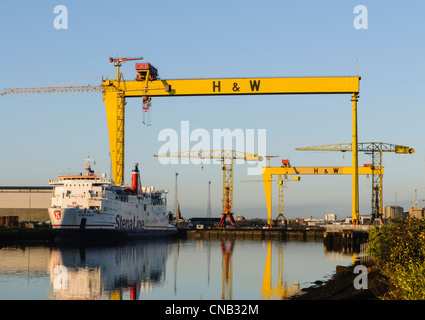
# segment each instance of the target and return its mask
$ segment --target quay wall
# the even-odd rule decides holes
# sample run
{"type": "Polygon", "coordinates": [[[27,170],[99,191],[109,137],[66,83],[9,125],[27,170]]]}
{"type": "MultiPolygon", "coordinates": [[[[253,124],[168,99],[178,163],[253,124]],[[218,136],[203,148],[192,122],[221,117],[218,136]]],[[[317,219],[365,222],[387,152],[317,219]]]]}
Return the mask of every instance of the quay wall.
{"type": "Polygon", "coordinates": [[[366,230],[341,229],[337,231],[333,230],[333,231],[326,230],[323,234],[323,241],[325,246],[330,250],[337,250],[341,248],[348,248],[346,247],[355,248],[359,248],[360,244],[364,243],[368,241],[369,233],[368,229],[366,230]]]}
{"type": "Polygon", "coordinates": [[[301,241],[306,240],[323,240],[323,230],[303,230],[267,229],[244,229],[195,229],[183,230],[187,239],[202,239],[206,240],[229,239],[254,240],[297,240],[301,241]]]}

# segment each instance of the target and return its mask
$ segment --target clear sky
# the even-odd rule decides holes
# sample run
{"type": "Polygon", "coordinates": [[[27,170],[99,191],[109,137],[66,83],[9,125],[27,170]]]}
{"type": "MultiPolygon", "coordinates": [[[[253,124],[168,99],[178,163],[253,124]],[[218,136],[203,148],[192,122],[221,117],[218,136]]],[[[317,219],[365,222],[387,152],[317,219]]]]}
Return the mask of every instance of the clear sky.
{"type": "MultiPolygon", "coordinates": [[[[358,113],[359,142],[382,142],[411,146],[417,151],[414,155],[384,154],[384,204],[398,204],[407,209],[414,198],[414,189],[425,187],[424,99],[425,5],[424,1],[220,1],[56,1],[2,1],[0,13],[1,58],[0,73],[0,88],[48,86],[88,79],[74,85],[100,85],[102,75],[112,77],[116,70],[108,60],[109,56],[142,57],[157,68],[161,79],[232,77],[339,76],[355,75],[357,71],[361,77],[358,113]],[[62,4],[68,9],[68,30],[57,30],[54,26],[54,7],[62,4]],[[358,14],[353,12],[356,5],[365,5],[368,11],[367,29],[356,29],[353,23],[358,14]]],[[[214,129],[266,130],[268,155],[279,155],[271,164],[278,166],[281,159],[290,159],[293,166],[351,166],[351,154],[295,151],[296,147],[351,142],[351,104],[349,95],[296,95],[292,96],[196,97],[152,98],[152,127],[142,125],[141,99],[127,99],[125,161],[127,182],[134,162],[140,163],[143,184],[169,190],[169,209],[173,209],[175,171],[179,173],[179,199],[184,217],[206,216],[208,181],[212,181],[212,213],[218,217],[221,213],[222,174],[220,165],[162,165],[152,155],[157,154],[164,142],[157,140],[162,129],[173,129],[180,133],[181,121],[189,121],[190,130],[201,128],[212,134],[214,129]]],[[[96,161],[95,171],[110,173],[108,132],[102,93],[75,94],[11,95],[0,97],[0,185],[45,185],[59,173],[81,171],[88,151],[96,161]]],[[[285,191],[285,217],[312,217],[321,218],[327,213],[336,213],[339,219],[351,215],[351,176],[303,176],[300,182],[289,182],[285,191]]],[[[236,165],[234,179],[234,212],[249,217],[267,217],[262,182],[240,182],[240,180],[260,177],[247,176],[248,165],[236,165]]],[[[360,180],[360,214],[371,214],[371,179],[363,176],[360,180]]],[[[122,69],[127,80],[135,77],[134,63],[126,63],[122,69]]],[[[370,156],[360,153],[359,164],[370,163],[370,156]]],[[[275,184],[274,209],[277,213],[277,184],[275,184]]],[[[418,199],[425,199],[425,190],[418,191],[418,199]]]]}

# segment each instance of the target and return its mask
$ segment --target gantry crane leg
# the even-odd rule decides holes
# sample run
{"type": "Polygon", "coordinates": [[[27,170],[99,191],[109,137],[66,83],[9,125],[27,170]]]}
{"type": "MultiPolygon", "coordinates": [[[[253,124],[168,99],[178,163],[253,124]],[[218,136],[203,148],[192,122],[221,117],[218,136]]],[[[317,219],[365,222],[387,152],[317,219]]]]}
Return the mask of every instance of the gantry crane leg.
{"type": "Polygon", "coordinates": [[[353,170],[352,177],[352,221],[353,225],[357,225],[359,218],[359,191],[358,187],[359,183],[358,174],[359,176],[358,169],[358,137],[357,114],[357,102],[359,97],[358,93],[352,93],[352,99],[351,97],[352,105],[352,124],[353,128],[352,137],[352,166],[353,170]]]}
{"type": "Polygon", "coordinates": [[[278,188],[278,215],[275,220],[275,225],[277,225],[279,218],[282,218],[286,228],[287,224],[287,220],[284,215],[284,187],[283,180],[278,180],[279,185],[278,188]]]}
{"type": "Polygon", "coordinates": [[[125,98],[122,91],[109,91],[104,93],[104,100],[106,109],[109,137],[111,156],[111,161],[114,183],[117,185],[123,185],[124,181],[124,148],[125,116],[125,98]]]}

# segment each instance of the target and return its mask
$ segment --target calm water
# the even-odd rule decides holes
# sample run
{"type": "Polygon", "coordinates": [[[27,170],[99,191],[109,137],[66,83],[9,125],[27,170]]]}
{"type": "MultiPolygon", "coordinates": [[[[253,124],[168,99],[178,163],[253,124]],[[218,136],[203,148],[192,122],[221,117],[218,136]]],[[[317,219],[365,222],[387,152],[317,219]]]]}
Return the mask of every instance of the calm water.
{"type": "Polygon", "coordinates": [[[248,299],[252,300],[267,299],[281,299],[298,292],[301,288],[311,286],[314,281],[327,279],[334,273],[336,265],[349,265],[352,261],[352,254],[345,254],[338,252],[326,252],[322,242],[270,241],[256,241],[238,240],[234,241],[175,240],[171,241],[142,241],[114,247],[48,247],[44,246],[8,247],[0,247],[0,300],[87,299],[132,299],[149,300],[188,299],[192,300],[209,299],[248,299]]]}

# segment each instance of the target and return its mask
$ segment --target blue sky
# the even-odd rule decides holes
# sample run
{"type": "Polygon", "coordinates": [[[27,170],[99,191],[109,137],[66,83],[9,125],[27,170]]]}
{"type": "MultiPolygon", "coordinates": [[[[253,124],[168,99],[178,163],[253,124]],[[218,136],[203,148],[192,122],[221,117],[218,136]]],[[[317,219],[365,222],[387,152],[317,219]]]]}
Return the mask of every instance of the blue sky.
{"type": "MultiPolygon", "coordinates": [[[[423,137],[424,101],[422,95],[425,83],[423,76],[425,45],[423,38],[425,3],[418,1],[266,1],[89,1],[28,1],[2,2],[0,11],[1,59],[0,88],[48,86],[87,79],[74,85],[100,84],[100,77],[114,74],[115,68],[107,61],[110,56],[142,56],[157,68],[162,79],[190,78],[299,76],[343,76],[356,74],[356,60],[361,78],[358,114],[359,142],[375,141],[411,146],[417,151],[414,155],[398,155],[390,153],[384,155],[384,204],[399,204],[407,209],[414,198],[414,189],[425,187],[425,154],[423,137]],[[56,30],[53,25],[54,17],[53,8],[64,4],[68,10],[68,30],[56,30]],[[354,7],[360,4],[368,8],[368,29],[358,30],[354,28],[354,7]]],[[[351,104],[349,95],[296,95],[291,96],[215,97],[181,97],[153,99],[151,128],[142,124],[141,100],[128,98],[126,110],[126,182],[130,179],[131,168],[136,161],[141,164],[142,184],[170,190],[169,209],[173,209],[174,173],[179,171],[179,197],[184,217],[206,216],[208,181],[212,181],[213,214],[220,216],[222,176],[220,166],[162,165],[153,156],[164,143],[157,140],[160,130],[171,128],[179,132],[181,121],[189,121],[190,129],[203,128],[212,133],[213,129],[267,129],[267,154],[290,160],[294,166],[351,166],[351,154],[294,151],[296,147],[351,142],[351,104]]],[[[96,159],[96,171],[110,173],[109,146],[104,104],[100,93],[83,94],[11,95],[0,97],[0,185],[45,185],[60,172],[80,171],[88,152],[96,159]]],[[[313,216],[320,218],[331,211],[341,218],[351,215],[351,176],[320,177],[304,176],[300,182],[288,183],[285,193],[285,216],[289,218],[313,216]]],[[[239,182],[247,178],[247,164],[235,167],[234,212],[249,217],[267,217],[262,182],[239,182]]],[[[360,214],[370,214],[371,180],[360,176],[360,214]]],[[[127,80],[135,77],[134,63],[127,63],[122,70],[127,80]]],[[[359,164],[370,163],[370,155],[360,154],[359,164]]],[[[275,185],[274,209],[277,213],[277,189],[275,185]]],[[[418,191],[418,198],[425,199],[424,191],[418,191]]],[[[272,165],[279,165],[281,159],[272,161],[272,165]]]]}

